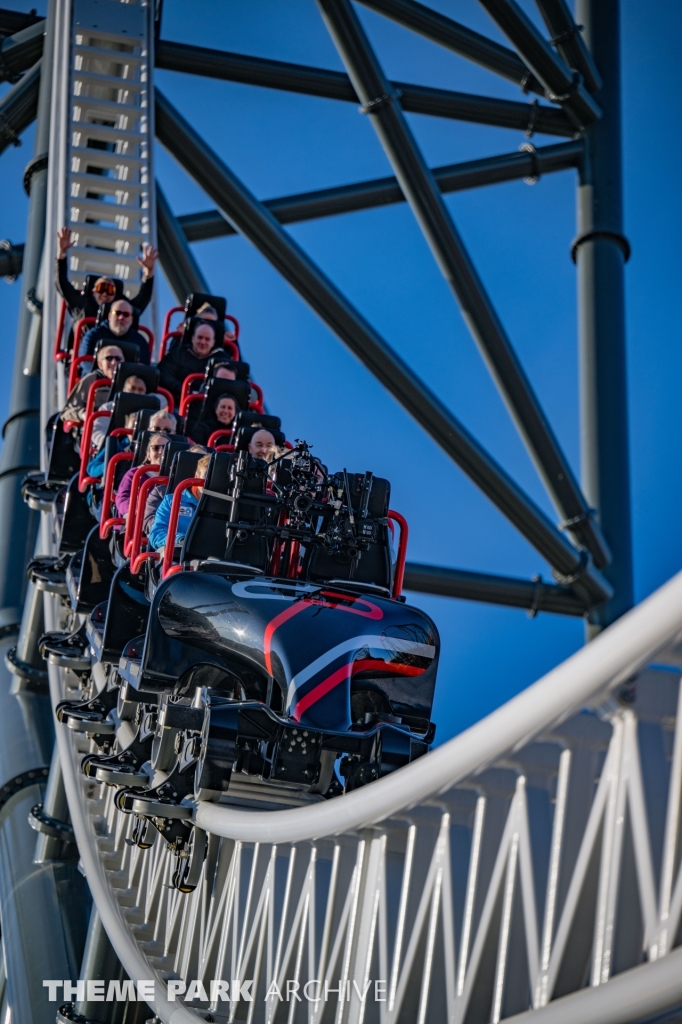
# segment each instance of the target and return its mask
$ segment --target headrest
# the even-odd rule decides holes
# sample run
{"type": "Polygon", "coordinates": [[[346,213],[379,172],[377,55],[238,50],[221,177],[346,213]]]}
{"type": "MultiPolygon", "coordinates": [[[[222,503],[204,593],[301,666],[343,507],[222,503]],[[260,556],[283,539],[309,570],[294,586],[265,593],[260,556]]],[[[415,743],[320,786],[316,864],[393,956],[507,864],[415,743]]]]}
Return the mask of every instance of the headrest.
{"type": "Polygon", "coordinates": [[[217,491],[220,493],[228,493],[229,489],[231,468],[234,457],[232,453],[221,452],[217,452],[212,455],[206,479],[206,487],[211,490],[217,491]]]}
{"type": "Polygon", "coordinates": [[[246,410],[249,402],[250,390],[248,384],[242,381],[213,378],[209,380],[205,393],[206,395],[202,411],[202,418],[206,415],[213,415],[215,405],[220,397],[233,397],[238,408],[236,413],[240,416],[239,409],[246,410]]]}
{"type": "Polygon", "coordinates": [[[202,453],[179,450],[174,454],[169,475],[169,481],[167,489],[167,494],[172,493],[179,484],[188,479],[194,477],[198,462],[203,457],[202,453]]]}
{"type": "Polygon", "coordinates": [[[135,445],[135,452],[132,465],[136,468],[145,463],[149,442],[152,436],[155,436],[155,432],[144,429],[134,441],[135,445]]]}
{"type": "Polygon", "coordinates": [[[131,342],[127,342],[120,340],[112,341],[105,339],[99,339],[95,346],[95,359],[101,348],[115,345],[122,351],[125,361],[131,363],[138,363],[140,354],[139,347],[136,343],[131,342]]]}
{"type": "Polygon", "coordinates": [[[172,435],[168,444],[164,450],[160,473],[163,476],[169,476],[172,463],[175,456],[178,452],[186,449],[189,445],[189,441],[184,437],[176,435],[172,435]]]}
{"type": "MultiPolygon", "coordinates": [[[[157,410],[145,408],[139,411],[136,420],[134,438],[136,438],[145,430],[149,429],[149,423],[151,418],[157,410]]],[[[177,424],[175,434],[184,434],[184,418],[173,412],[173,415],[177,424]]]]}
{"type": "Polygon", "coordinates": [[[271,430],[281,430],[281,419],[276,416],[259,413],[255,411],[244,411],[239,413],[235,422],[235,428],[239,429],[247,427],[256,427],[271,430]]]}
{"type": "Polygon", "coordinates": [[[215,343],[218,347],[222,346],[224,335],[224,322],[220,321],[206,320],[197,317],[193,317],[186,321],[180,344],[191,346],[191,340],[196,328],[201,325],[210,327],[214,330],[215,343]]]}
{"type": "Polygon", "coordinates": [[[207,379],[212,378],[216,370],[220,366],[226,366],[232,369],[236,375],[236,379],[245,382],[249,380],[250,372],[250,367],[248,363],[230,359],[226,350],[221,350],[211,355],[207,361],[206,374],[207,379]]]}
{"type": "Polygon", "coordinates": [[[114,404],[111,416],[108,423],[107,434],[110,434],[112,430],[124,427],[127,416],[132,413],[136,413],[141,409],[150,409],[156,412],[160,406],[160,395],[138,395],[125,392],[118,392],[113,399],[114,404]]]}
{"type": "Polygon", "coordinates": [[[156,368],[135,362],[128,362],[126,361],[118,365],[111,392],[112,396],[122,390],[126,379],[132,376],[136,376],[142,379],[145,383],[147,390],[147,395],[156,392],[159,382],[159,373],[156,368]]]}
{"type": "Polygon", "coordinates": [[[206,303],[214,308],[218,315],[219,322],[223,323],[228,301],[223,297],[215,296],[202,293],[192,293],[187,296],[185,307],[185,313],[186,319],[196,316],[198,309],[206,303]]]}
{"type": "Polygon", "coordinates": [[[141,313],[126,296],[118,294],[111,302],[100,305],[97,312],[96,319],[96,324],[99,325],[107,321],[112,304],[119,299],[123,298],[133,307],[133,315],[131,329],[137,329],[141,313]]]}
{"type": "Polygon", "coordinates": [[[280,447],[283,446],[286,439],[284,433],[280,430],[268,427],[254,426],[239,429],[236,434],[236,441],[235,446],[238,451],[247,450],[249,443],[256,432],[261,429],[266,429],[272,434],[275,444],[280,447]]]}
{"type": "Polygon", "coordinates": [[[116,289],[116,293],[114,301],[119,298],[125,298],[123,287],[123,283],[120,279],[111,277],[110,279],[108,274],[88,274],[85,279],[84,291],[86,295],[91,295],[96,281],[103,277],[108,277],[113,283],[116,289]]]}

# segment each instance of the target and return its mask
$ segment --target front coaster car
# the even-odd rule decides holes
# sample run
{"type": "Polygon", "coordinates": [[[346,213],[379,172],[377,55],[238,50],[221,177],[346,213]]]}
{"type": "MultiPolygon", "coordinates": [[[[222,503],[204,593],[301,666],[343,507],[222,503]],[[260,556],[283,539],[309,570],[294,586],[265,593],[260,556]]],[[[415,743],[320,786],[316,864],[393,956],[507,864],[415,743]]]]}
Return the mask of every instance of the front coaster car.
{"type": "Polygon", "coordinates": [[[147,849],[157,831],[178,857],[174,885],[190,892],[200,875],[206,843],[192,823],[197,799],[265,800],[274,806],[332,798],[378,780],[425,754],[436,732],[431,717],[439,651],[438,633],[429,616],[405,603],[400,593],[407,528],[401,516],[388,510],[390,484],[368,473],[327,475],[302,443],[275,467],[248,457],[245,452],[214,454],[199,503],[185,538],[178,565],[164,565],[164,577],[154,585],[145,634],[125,644],[117,669],[121,684],[119,711],[130,717],[138,693],[137,731],[126,747],[105,756],[89,755],[82,764],[89,777],[123,786],[114,798],[118,809],[137,817],[130,842],[147,849]],[[395,561],[389,531],[392,519],[401,524],[401,541],[395,561]]]}

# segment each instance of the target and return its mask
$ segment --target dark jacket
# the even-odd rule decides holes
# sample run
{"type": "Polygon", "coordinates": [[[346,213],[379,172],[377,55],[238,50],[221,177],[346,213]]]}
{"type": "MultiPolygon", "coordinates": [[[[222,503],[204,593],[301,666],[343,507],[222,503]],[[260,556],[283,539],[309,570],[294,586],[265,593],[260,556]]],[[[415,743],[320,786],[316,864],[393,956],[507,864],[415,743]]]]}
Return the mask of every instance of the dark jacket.
{"type": "MultiPolygon", "coordinates": [[[[104,375],[100,370],[96,369],[79,380],[68,397],[61,415],[63,421],[83,421],[89,391],[93,383],[97,380],[104,379],[104,375]]],[[[101,387],[97,391],[94,408],[99,409],[109,398],[110,388],[101,387]]]]}
{"type": "Polygon", "coordinates": [[[94,354],[97,343],[101,340],[103,344],[110,344],[115,345],[120,341],[138,345],[140,353],[140,363],[150,365],[150,358],[149,345],[146,336],[132,327],[123,335],[119,337],[113,333],[107,322],[93,327],[86,332],[81,341],[78,356],[94,354]]]}
{"type": "MultiPolygon", "coordinates": [[[[91,292],[87,294],[83,291],[77,289],[70,283],[68,276],[67,257],[56,260],[56,268],[55,281],[57,290],[66,302],[70,316],[75,321],[85,317],[96,317],[99,307],[91,292]]],[[[138,294],[129,301],[139,313],[143,312],[151,300],[154,280],[153,276],[143,281],[138,294]]]]}
{"type": "Polygon", "coordinates": [[[211,353],[207,357],[200,359],[189,346],[183,345],[175,347],[165,355],[158,365],[160,376],[160,385],[170,391],[177,404],[180,400],[182,385],[186,377],[194,373],[205,373],[207,363],[211,353]]]}
{"type": "MultiPolygon", "coordinates": [[[[230,425],[227,426],[219,421],[214,414],[208,414],[199,418],[193,423],[188,426],[188,432],[192,439],[196,444],[207,445],[209,439],[213,432],[220,430],[230,430],[230,425]]],[[[230,439],[226,436],[217,443],[223,444],[229,443],[230,439]]]]}

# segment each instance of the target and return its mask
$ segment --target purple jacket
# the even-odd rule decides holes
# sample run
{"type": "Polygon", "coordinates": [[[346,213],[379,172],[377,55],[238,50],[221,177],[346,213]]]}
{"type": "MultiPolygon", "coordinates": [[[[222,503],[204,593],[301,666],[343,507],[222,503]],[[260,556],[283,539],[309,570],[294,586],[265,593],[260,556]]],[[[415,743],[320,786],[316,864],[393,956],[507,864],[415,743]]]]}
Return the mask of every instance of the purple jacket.
{"type": "MultiPolygon", "coordinates": [[[[115,505],[119,515],[123,516],[128,513],[130,506],[130,498],[133,476],[135,469],[140,467],[133,467],[128,470],[122,478],[116,493],[115,500],[115,505]]],[[[145,474],[144,479],[147,479],[150,474],[145,474]]]]}

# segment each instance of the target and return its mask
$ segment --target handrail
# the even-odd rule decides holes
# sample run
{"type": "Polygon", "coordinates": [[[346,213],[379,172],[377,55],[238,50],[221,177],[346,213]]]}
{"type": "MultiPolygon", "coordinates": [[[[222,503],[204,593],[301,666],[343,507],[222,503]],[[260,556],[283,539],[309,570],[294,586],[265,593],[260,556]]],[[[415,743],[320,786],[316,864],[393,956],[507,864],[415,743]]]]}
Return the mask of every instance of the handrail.
{"type": "MultiPolygon", "coordinates": [[[[135,468],[131,483],[129,508],[124,535],[123,548],[125,557],[130,557],[133,549],[138,509],[138,501],[141,501],[140,494],[140,488],[146,473],[150,473],[153,479],[158,483],[160,469],[160,465],[154,464],[144,464],[135,468]]],[[[140,540],[142,527],[140,526],[140,540]]]]}
{"type": "Polygon", "coordinates": [[[352,831],[374,824],[429,798],[433,798],[504,755],[515,750],[604,693],[627,680],[665,646],[682,635],[682,571],[661,588],[544,677],[469,729],[401,770],[335,800],[288,810],[243,811],[207,802],[197,804],[194,816],[197,825],[211,833],[240,841],[270,843],[296,843],[352,831]]]}
{"type": "Polygon", "coordinates": [[[173,315],[177,312],[181,312],[184,314],[185,310],[184,306],[177,306],[169,309],[166,313],[164,318],[163,335],[164,337],[171,330],[170,325],[171,319],[173,315]]]}
{"type": "Polygon", "coordinates": [[[254,382],[250,380],[249,384],[251,389],[255,390],[258,397],[256,402],[250,402],[249,407],[254,411],[264,414],[264,405],[263,407],[264,396],[262,388],[254,382]]]}
{"type": "Polygon", "coordinates": [[[224,437],[232,437],[234,431],[230,428],[226,429],[218,429],[211,434],[208,439],[207,446],[210,448],[214,447],[217,441],[224,437]]]}
{"type": "Polygon", "coordinates": [[[174,413],[175,407],[175,403],[174,398],[171,392],[161,386],[157,386],[157,391],[155,392],[162,395],[166,398],[167,404],[167,411],[170,413],[174,413]]]}
{"type": "Polygon", "coordinates": [[[407,520],[399,513],[393,510],[388,510],[388,518],[397,522],[400,527],[400,535],[392,591],[393,598],[399,597],[402,593],[404,578],[409,530],[407,520]]]}
{"type": "Polygon", "coordinates": [[[84,425],[81,440],[81,464],[79,474],[79,489],[82,493],[90,483],[96,482],[97,478],[87,476],[87,466],[91,456],[90,447],[93,427],[95,419],[108,416],[112,413],[104,410],[94,411],[94,403],[97,390],[107,386],[110,388],[112,382],[107,378],[101,378],[94,381],[89,390],[86,401],[86,406],[84,414],[84,425]]]}
{"type": "Polygon", "coordinates": [[[181,503],[184,492],[194,486],[204,487],[206,479],[194,477],[179,482],[173,494],[166,544],[164,550],[162,573],[164,579],[171,573],[173,556],[181,503]]]}
{"type": "Polygon", "coordinates": [[[91,413],[86,420],[81,441],[81,464],[79,474],[79,490],[82,494],[90,484],[98,482],[101,478],[87,475],[87,467],[93,454],[90,449],[94,423],[98,418],[111,417],[111,412],[104,410],[99,410],[91,413]]]}
{"type": "Polygon", "coordinates": [[[186,397],[181,401],[179,412],[181,416],[186,417],[189,406],[193,402],[199,400],[203,402],[206,397],[204,393],[191,393],[184,396],[186,397]]]}
{"type": "Polygon", "coordinates": [[[224,336],[227,340],[238,344],[240,329],[240,325],[236,318],[225,313],[224,320],[229,321],[233,324],[235,328],[233,332],[228,332],[226,331],[224,336]]]}
{"type": "Polygon", "coordinates": [[[55,335],[55,340],[53,352],[53,358],[56,363],[68,359],[69,353],[62,350],[62,344],[67,308],[66,302],[63,298],[60,307],[58,323],[57,329],[55,335]]]}
{"type": "MultiPolygon", "coordinates": [[[[142,533],[144,522],[144,511],[142,516],[136,516],[136,519],[130,555],[131,572],[135,575],[139,572],[142,562],[151,558],[158,561],[160,556],[155,552],[149,552],[141,553],[142,543],[142,533]]],[[[140,488],[138,503],[142,510],[146,505],[147,495],[155,484],[169,484],[169,476],[153,476],[143,482],[140,488]]]]}
{"type": "Polygon", "coordinates": [[[108,517],[113,496],[113,489],[116,467],[121,463],[127,461],[133,461],[135,453],[128,451],[117,453],[110,457],[107,463],[102,503],[100,515],[100,538],[106,540],[114,525],[124,525],[125,521],[122,517],[108,517]]]}
{"type": "Polygon", "coordinates": [[[67,393],[70,394],[78,379],[76,375],[78,367],[86,361],[94,361],[94,355],[79,357],[78,350],[83,335],[86,329],[96,324],[96,318],[92,317],[84,317],[77,321],[74,330],[74,340],[71,352],[66,354],[71,356],[67,389],[67,393]]]}
{"type": "Polygon", "coordinates": [[[189,389],[190,385],[199,381],[203,381],[205,378],[205,374],[201,373],[191,373],[184,380],[182,386],[180,400],[180,407],[182,407],[183,402],[187,394],[190,394],[189,389]]]}
{"type": "Polygon", "coordinates": [[[161,340],[160,349],[157,362],[161,362],[167,353],[167,342],[169,338],[178,337],[182,336],[183,331],[179,330],[172,331],[164,332],[161,340]]]}

